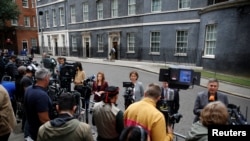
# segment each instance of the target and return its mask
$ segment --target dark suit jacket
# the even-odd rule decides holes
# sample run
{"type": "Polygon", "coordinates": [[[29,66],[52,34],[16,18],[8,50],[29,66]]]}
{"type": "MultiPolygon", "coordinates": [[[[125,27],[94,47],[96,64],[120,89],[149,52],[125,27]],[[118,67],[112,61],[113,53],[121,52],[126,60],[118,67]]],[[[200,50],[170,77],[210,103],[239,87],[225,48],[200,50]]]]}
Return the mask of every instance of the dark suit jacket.
{"type": "MultiPolygon", "coordinates": [[[[172,107],[170,109],[170,113],[171,115],[177,113],[178,113],[179,107],[180,107],[179,100],[179,91],[176,89],[171,89],[174,90],[174,100],[172,101],[167,101],[167,103],[168,107],[172,107]]],[[[161,88],[161,97],[159,101],[157,103],[157,108],[159,108],[163,101],[161,100],[164,100],[164,88],[161,88]]],[[[168,89],[170,89],[169,87],[168,89]]]]}
{"type": "MultiPolygon", "coordinates": [[[[198,121],[199,119],[200,113],[203,108],[209,103],[209,96],[208,91],[202,91],[204,92],[199,92],[196,98],[194,105],[193,113],[194,113],[196,117],[195,116],[194,122],[198,121]]],[[[216,96],[218,101],[224,102],[223,103],[227,106],[228,104],[228,99],[227,95],[223,94],[224,93],[217,92],[216,96]]]]}

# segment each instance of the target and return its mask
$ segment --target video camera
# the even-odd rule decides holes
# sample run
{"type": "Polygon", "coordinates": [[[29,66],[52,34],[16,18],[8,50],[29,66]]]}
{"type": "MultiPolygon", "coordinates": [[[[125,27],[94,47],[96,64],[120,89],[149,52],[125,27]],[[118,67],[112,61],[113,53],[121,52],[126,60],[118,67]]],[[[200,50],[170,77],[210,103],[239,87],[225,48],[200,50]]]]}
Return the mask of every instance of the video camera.
{"type": "Polygon", "coordinates": [[[125,106],[125,110],[130,104],[134,103],[134,98],[133,97],[134,91],[133,93],[134,85],[132,82],[123,82],[123,87],[125,87],[125,92],[124,96],[125,100],[124,104],[125,106]]]}
{"type": "Polygon", "coordinates": [[[53,58],[46,57],[48,58],[43,58],[43,60],[42,61],[45,68],[52,70],[56,67],[57,63],[57,61],[53,58]]]}
{"type": "Polygon", "coordinates": [[[91,75],[93,76],[90,76],[86,79],[85,79],[83,83],[85,86],[90,85],[90,82],[93,82],[95,78],[95,75],[91,75]]]}
{"type": "Polygon", "coordinates": [[[230,118],[229,119],[229,124],[234,125],[248,125],[246,118],[244,117],[240,111],[240,107],[233,104],[228,104],[228,106],[227,106],[230,118]]]}
{"type": "Polygon", "coordinates": [[[190,69],[178,68],[170,68],[168,69],[160,69],[159,76],[159,81],[167,81],[169,83],[169,87],[172,88],[180,89],[184,89],[184,90],[189,88],[191,86],[189,85],[194,85],[194,84],[198,85],[200,84],[200,80],[201,74],[200,72],[194,72],[194,71],[190,69]]]}
{"type": "Polygon", "coordinates": [[[183,116],[179,113],[175,113],[178,111],[174,111],[174,105],[173,107],[174,101],[175,91],[177,92],[181,89],[185,90],[189,88],[190,86],[195,84],[198,85],[200,84],[200,80],[201,74],[200,72],[195,72],[194,70],[185,68],[169,67],[171,68],[165,69],[160,69],[159,76],[159,81],[164,82],[168,82],[168,87],[172,89],[168,89],[168,93],[167,96],[168,96],[167,100],[163,99],[157,102],[157,108],[163,113],[168,124],[172,125],[173,128],[174,126],[174,124],[179,122],[182,117],[183,116]]]}
{"type": "Polygon", "coordinates": [[[60,72],[60,75],[61,77],[74,78],[76,73],[76,67],[75,63],[64,63],[66,64],[62,65],[60,72]]]}
{"type": "Polygon", "coordinates": [[[173,128],[175,123],[179,123],[179,122],[182,117],[183,116],[179,113],[174,113],[172,108],[171,103],[173,101],[169,100],[168,101],[163,99],[161,100],[157,103],[157,107],[163,114],[167,122],[166,123],[167,125],[171,125],[173,128]]]}

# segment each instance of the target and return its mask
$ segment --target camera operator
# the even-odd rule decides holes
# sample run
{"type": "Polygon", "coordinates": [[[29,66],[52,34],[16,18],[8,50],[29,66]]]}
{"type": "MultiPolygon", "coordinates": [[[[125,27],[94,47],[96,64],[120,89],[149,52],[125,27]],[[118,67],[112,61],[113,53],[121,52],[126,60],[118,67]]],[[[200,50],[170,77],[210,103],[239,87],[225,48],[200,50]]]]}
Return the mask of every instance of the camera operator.
{"type": "Polygon", "coordinates": [[[172,141],[173,139],[173,130],[168,124],[164,117],[163,113],[159,111],[156,107],[156,103],[160,100],[161,94],[161,87],[158,85],[153,83],[148,85],[148,87],[145,92],[144,97],[143,99],[130,105],[125,111],[124,114],[124,122],[126,127],[131,126],[139,125],[143,127],[146,131],[147,130],[152,141],[172,141]]]}
{"type": "MultiPolygon", "coordinates": [[[[34,76],[37,69],[35,65],[30,65],[26,67],[26,72],[25,74],[20,81],[20,88],[21,86],[19,93],[18,100],[21,104],[22,111],[18,111],[23,113],[18,113],[21,115],[19,115],[20,117],[18,118],[22,118],[22,126],[21,128],[24,132],[24,138],[28,137],[29,133],[28,135],[28,124],[26,122],[26,118],[25,111],[23,106],[24,102],[24,96],[26,88],[30,86],[34,83],[34,76]]],[[[21,110],[20,108],[19,110],[21,110]]]]}
{"type": "Polygon", "coordinates": [[[75,77],[75,70],[71,70],[76,68],[74,67],[76,66],[67,66],[67,64],[70,64],[66,62],[66,58],[62,57],[59,61],[59,77],[61,89],[62,88],[68,89],[66,90],[69,92],[71,91],[71,87],[72,79],[75,77]],[[72,74],[67,74],[66,76],[66,73],[74,73],[74,75],[72,74]],[[74,71],[74,72],[70,72],[73,71],[74,71]]]}
{"type": "Polygon", "coordinates": [[[157,105],[158,109],[160,105],[162,105],[167,104],[165,105],[170,108],[168,108],[169,110],[169,114],[172,115],[178,113],[179,107],[180,107],[179,100],[179,90],[175,89],[169,88],[169,83],[167,81],[163,81],[162,84],[161,90],[162,90],[161,94],[161,98],[157,103],[157,105]]]}
{"type": "Polygon", "coordinates": [[[179,91],[180,90],[176,89],[169,88],[169,83],[166,81],[162,81],[161,92],[161,97],[159,101],[157,103],[157,109],[158,109],[164,114],[165,118],[169,124],[170,125],[174,128],[174,124],[179,122],[182,115],[178,113],[179,107],[180,107],[179,100],[179,91]]]}
{"type": "Polygon", "coordinates": [[[116,107],[116,103],[118,99],[119,89],[119,87],[113,86],[108,86],[105,91],[104,98],[101,102],[95,103],[93,110],[93,115],[92,119],[93,125],[95,125],[97,128],[98,138],[97,136],[97,141],[118,141],[119,139],[119,137],[124,127],[123,118],[123,113],[120,109],[116,107]]]}
{"type": "Polygon", "coordinates": [[[14,79],[18,76],[18,72],[16,62],[17,56],[15,55],[11,55],[9,59],[9,61],[5,66],[5,71],[7,74],[7,75],[11,76],[11,80],[14,81],[16,80],[14,79]]]}

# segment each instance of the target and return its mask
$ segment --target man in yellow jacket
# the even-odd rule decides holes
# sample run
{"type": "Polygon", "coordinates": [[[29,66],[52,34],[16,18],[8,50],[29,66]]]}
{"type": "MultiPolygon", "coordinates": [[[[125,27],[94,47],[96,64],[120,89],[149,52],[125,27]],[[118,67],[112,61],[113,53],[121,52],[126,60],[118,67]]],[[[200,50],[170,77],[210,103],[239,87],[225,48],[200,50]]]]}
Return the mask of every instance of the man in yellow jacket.
{"type": "Polygon", "coordinates": [[[151,141],[172,141],[173,139],[173,132],[171,127],[170,126],[166,127],[166,122],[163,114],[156,108],[156,104],[157,102],[160,98],[161,94],[161,89],[159,85],[155,84],[149,84],[149,85],[145,92],[144,97],[141,101],[136,102],[132,104],[125,110],[124,115],[124,119],[125,125],[126,127],[131,126],[139,125],[143,127],[147,131],[151,141]]]}

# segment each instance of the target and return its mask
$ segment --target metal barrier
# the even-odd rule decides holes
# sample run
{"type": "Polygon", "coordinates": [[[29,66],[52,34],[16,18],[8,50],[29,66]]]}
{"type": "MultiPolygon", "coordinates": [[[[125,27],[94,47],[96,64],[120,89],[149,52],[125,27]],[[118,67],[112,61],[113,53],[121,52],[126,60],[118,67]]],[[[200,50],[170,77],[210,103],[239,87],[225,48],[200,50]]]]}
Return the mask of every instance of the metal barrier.
{"type": "Polygon", "coordinates": [[[185,141],[186,140],[186,136],[183,135],[175,132],[173,133],[174,135],[174,140],[177,141],[185,141]],[[182,140],[179,140],[180,139],[182,140]]]}

